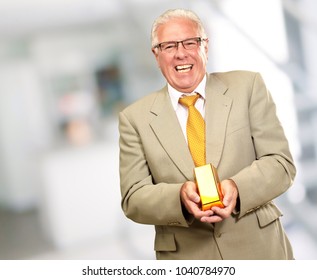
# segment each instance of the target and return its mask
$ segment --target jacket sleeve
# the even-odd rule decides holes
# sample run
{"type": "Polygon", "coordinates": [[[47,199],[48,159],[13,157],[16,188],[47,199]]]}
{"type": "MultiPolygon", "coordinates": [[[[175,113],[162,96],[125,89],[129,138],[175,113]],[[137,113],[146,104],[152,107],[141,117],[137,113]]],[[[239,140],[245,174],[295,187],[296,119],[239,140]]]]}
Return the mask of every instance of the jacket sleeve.
{"type": "Polygon", "coordinates": [[[240,203],[240,217],[259,208],[285,192],[292,184],[296,171],[290,151],[289,146],[282,127],[276,115],[276,108],[271,96],[259,74],[255,74],[249,100],[249,118],[251,134],[255,152],[256,160],[233,176],[231,177],[238,186],[240,203]]]}
{"type": "Polygon", "coordinates": [[[122,198],[121,203],[122,208],[126,216],[136,222],[144,224],[161,225],[170,225],[187,227],[188,224],[183,214],[180,196],[180,189],[183,184],[169,184],[162,182],[157,184],[153,183],[153,179],[147,162],[143,144],[138,127],[131,111],[127,113],[124,111],[119,114],[119,126],[120,138],[119,142],[120,148],[120,185],[122,198]],[[130,118],[126,117],[130,114],[130,118]]]}

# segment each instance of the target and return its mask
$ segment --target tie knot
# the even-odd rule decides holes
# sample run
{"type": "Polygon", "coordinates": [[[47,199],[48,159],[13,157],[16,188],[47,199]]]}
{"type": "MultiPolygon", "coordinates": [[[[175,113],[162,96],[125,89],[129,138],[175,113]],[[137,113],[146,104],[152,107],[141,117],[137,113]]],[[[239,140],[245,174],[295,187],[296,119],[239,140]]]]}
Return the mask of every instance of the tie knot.
{"type": "Polygon", "coordinates": [[[191,95],[183,97],[179,99],[179,103],[187,107],[192,106],[195,104],[198,99],[200,95],[198,94],[194,95],[191,95]]]}

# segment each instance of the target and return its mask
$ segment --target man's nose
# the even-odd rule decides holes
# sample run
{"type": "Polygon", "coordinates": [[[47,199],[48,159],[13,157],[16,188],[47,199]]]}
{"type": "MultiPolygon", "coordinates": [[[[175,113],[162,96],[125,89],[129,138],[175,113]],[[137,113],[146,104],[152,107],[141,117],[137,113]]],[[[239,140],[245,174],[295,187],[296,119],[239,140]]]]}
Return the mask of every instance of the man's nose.
{"type": "Polygon", "coordinates": [[[187,52],[182,43],[183,42],[177,42],[177,45],[175,55],[178,56],[186,56],[187,54],[187,52]]]}

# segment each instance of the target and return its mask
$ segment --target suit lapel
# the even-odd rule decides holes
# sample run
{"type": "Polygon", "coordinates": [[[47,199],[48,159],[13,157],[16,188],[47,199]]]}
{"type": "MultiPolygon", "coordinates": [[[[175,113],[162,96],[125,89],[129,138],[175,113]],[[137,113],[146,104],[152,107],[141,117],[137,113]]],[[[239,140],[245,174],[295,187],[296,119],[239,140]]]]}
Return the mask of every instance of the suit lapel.
{"type": "Polygon", "coordinates": [[[232,103],[232,99],[224,95],[228,88],[223,82],[218,79],[214,74],[208,75],[206,90],[206,105],[205,109],[206,133],[206,159],[207,163],[211,163],[215,166],[218,167],[223,149],[224,144],[228,118],[230,111],[232,103]]]}
{"type": "MultiPolygon", "coordinates": [[[[167,86],[158,93],[151,109],[152,114],[155,116],[150,125],[157,138],[167,153],[183,175],[189,180],[193,180],[193,172],[194,164],[176,115],[171,103],[167,90],[167,86]]],[[[206,123],[206,162],[218,167],[223,149],[228,119],[232,103],[232,99],[224,95],[228,88],[223,82],[218,79],[215,75],[212,74],[207,76],[206,93],[205,119],[206,123]]]]}
{"type": "Polygon", "coordinates": [[[175,112],[172,106],[166,87],[159,92],[155,101],[152,106],[151,111],[155,116],[150,125],[153,131],[161,144],[174,163],[178,168],[183,175],[189,180],[193,180],[193,172],[194,164],[188,148],[187,143],[185,139],[175,112]]]}

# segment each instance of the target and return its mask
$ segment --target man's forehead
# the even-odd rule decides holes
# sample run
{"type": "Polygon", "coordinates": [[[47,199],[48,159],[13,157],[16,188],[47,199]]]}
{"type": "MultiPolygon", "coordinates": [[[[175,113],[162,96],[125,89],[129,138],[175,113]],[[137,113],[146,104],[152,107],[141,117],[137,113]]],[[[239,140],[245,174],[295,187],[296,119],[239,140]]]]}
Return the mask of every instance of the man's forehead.
{"type": "Polygon", "coordinates": [[[183,18],[174,18],[176,19],[172,19],[165,23],[159,26],[157,30],[157,35],[160,41],[183,40],[188,38],[198,36],[197,32],[198,28],[196,23],[189,19],[183,18]]]}

